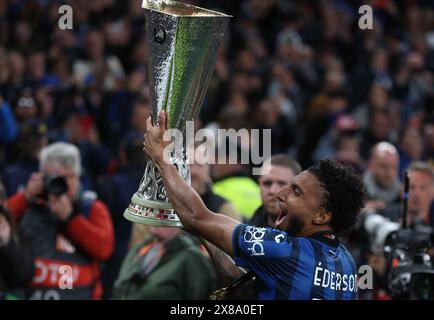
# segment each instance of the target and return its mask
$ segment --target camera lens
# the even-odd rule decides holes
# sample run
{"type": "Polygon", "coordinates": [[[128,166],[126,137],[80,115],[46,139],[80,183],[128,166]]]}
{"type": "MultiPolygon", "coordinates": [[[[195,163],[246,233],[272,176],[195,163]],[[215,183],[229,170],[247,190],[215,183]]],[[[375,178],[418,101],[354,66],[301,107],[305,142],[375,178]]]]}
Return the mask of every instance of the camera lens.
{"type": "Polygon", "coordinates": [[[53,195],[58,196],[62,195],[66,193],[68,189],[66,181],[63,177],[55,175],[50,175],[52,176],[46,176],[44,185],[46,193],[49,194],[53,195]]]}
{"type": "Polygon", "coordinates": [[[413,273],[410,288],[410,295],[411,299],[420,300],[434,300],[434,275],[430,269],[430,272],[413,273]]]}

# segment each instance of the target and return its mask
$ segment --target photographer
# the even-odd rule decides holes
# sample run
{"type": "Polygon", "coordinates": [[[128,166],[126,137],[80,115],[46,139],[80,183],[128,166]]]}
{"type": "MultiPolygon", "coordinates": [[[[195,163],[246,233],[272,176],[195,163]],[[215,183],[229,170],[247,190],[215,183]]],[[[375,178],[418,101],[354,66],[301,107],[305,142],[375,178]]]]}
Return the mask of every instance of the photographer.
{"type": "Polygon", "coordinates": [[[82,299],[101,298],[102,288],[100,281],[100,262],[108,259],[112,253],[114,242],[113,227],[109,212],[105,205],[96,199],[96,195],[91,192],[81,190],[80,184],[81,164],[79,151],[74,145],[63,143],[55,143],[44,148],[41,153],[40,164],[40,172],[32,174],[24,191],[16,194],[9,199],[9,206],[16,219],[20,220],[19,231],[23,243],[35,258],[36,272],[28,291],[28,296],[33,299],[82,299]],[[62,273],[64,269],[72,271],[72,273],[62,273]],[[62,284],[68,284],[66,290],[62,284]]]}
{"type": "MultiPolygon", "coordinates": [[[[407,232],[408,236],[403,235],[398,237],[395,241],[399,246],[387,244],[391,235],[399,230],[403,219],[401,210],[396,207],[390,207],[383,210],[371,211],[365,212],[360,220],[360,224],[365,235],[369,246],[369,251],[366,255],[366,263],[372,266],[375,272],[374,289],[372,298],[379,299],[389,298],[389,292],[391,281],[394,277],[390,274],[392,269],[396,267],[396,262],[391,266],[385,254],[386,252],[389,256],[395,247],[402,249],[399,245],[406,244],[404,252],[409,252],[409,256],[414,257],[416,252],[425,252],[425,247],[427,254],[433,256],[433,246],[429,244],[429,241],[420,241],[417,239],[424,239],[423,234],[433,239],[434,215],[434,174],[433,170],[427,163],[421,162],[412,162],[408,168],[409,177],[408,200],[408,212],[406,224],[410,227],[407,232]],[[385,246],[390,246],[386,251],[385,246]]],[[[400,294],[408,293],[409,289],[405,287],[400,294]]],[[[405,257],[402,253],[400,257],[405,257]]]]}
{"type": "Polygon", "coordinates": [[[0,299],[13,299],[22,298],[24,294],[24,289],[27,284],[32,278],[34,270],[33,261],[30,256],[24,253],[19,244],[16,234],[13,221],[6,207],[6,194],[3,186],[0,182],[0,299]]]}
{"type": "MultiPolygon", "coordinates": [[[[408,201],[408,209],[407,224],[411,226],[424,226],[434,228],[434,172],[431,166],[425,162],[417,161],[411,163],[408,167],[410,178],[408,201]]],[[[383,210],[377,210],[377,212],[392,221],[402,223],[401,210],[397,207],[390,207],[383,210]]]]}

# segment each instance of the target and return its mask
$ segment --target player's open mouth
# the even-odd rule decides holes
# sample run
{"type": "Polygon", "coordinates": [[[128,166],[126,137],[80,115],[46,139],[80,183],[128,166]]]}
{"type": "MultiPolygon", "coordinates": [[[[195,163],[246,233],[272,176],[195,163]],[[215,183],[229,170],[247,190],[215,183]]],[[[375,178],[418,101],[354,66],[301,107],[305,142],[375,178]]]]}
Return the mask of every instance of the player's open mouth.
{"type": "Polygon", "coordinates": [[[277,226],[280,225],[283,221],[287,214],[287,212],[282,206],[281,202],[278,199],[276,202],[277,207],[281,210],[280,211],[279,216],[277,218],[275,222],[276,227],[277,226]]]}

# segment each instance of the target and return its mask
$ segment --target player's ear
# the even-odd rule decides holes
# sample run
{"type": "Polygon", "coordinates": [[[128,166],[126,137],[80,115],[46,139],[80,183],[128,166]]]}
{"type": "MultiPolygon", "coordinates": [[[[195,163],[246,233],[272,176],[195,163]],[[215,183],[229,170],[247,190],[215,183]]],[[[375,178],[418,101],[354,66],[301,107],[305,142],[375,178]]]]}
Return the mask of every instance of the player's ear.
{"type": "Polygon", "coordinates": [[[316,225],[324,225],[328,224],[331,220],[332,215],[331,214],[330,212],[323,208],[321,208],[319,212],[313,217],[313,224],[316,225]]]}

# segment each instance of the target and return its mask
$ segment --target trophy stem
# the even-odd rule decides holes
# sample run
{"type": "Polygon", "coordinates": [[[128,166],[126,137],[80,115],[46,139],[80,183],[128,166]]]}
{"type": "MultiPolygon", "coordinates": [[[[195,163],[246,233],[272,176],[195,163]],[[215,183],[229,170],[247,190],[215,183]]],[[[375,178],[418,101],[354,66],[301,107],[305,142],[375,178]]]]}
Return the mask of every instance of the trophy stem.
{"type": "MultiPolygon", "coordinates": [[[[145,171],[138,190],[132,197],[130,204],[124,213],[124,217],[128,220],[137,223],[155,226],[176,227],[182,227],[182,223],[171,205],[167,196],[163,180],[153,161],[148,161],[145,171]]],[[[191,179],[185,147],[181,149],[169,152],[169,158],[172,162],[183,179],[189,184],[191,179]]]]}

